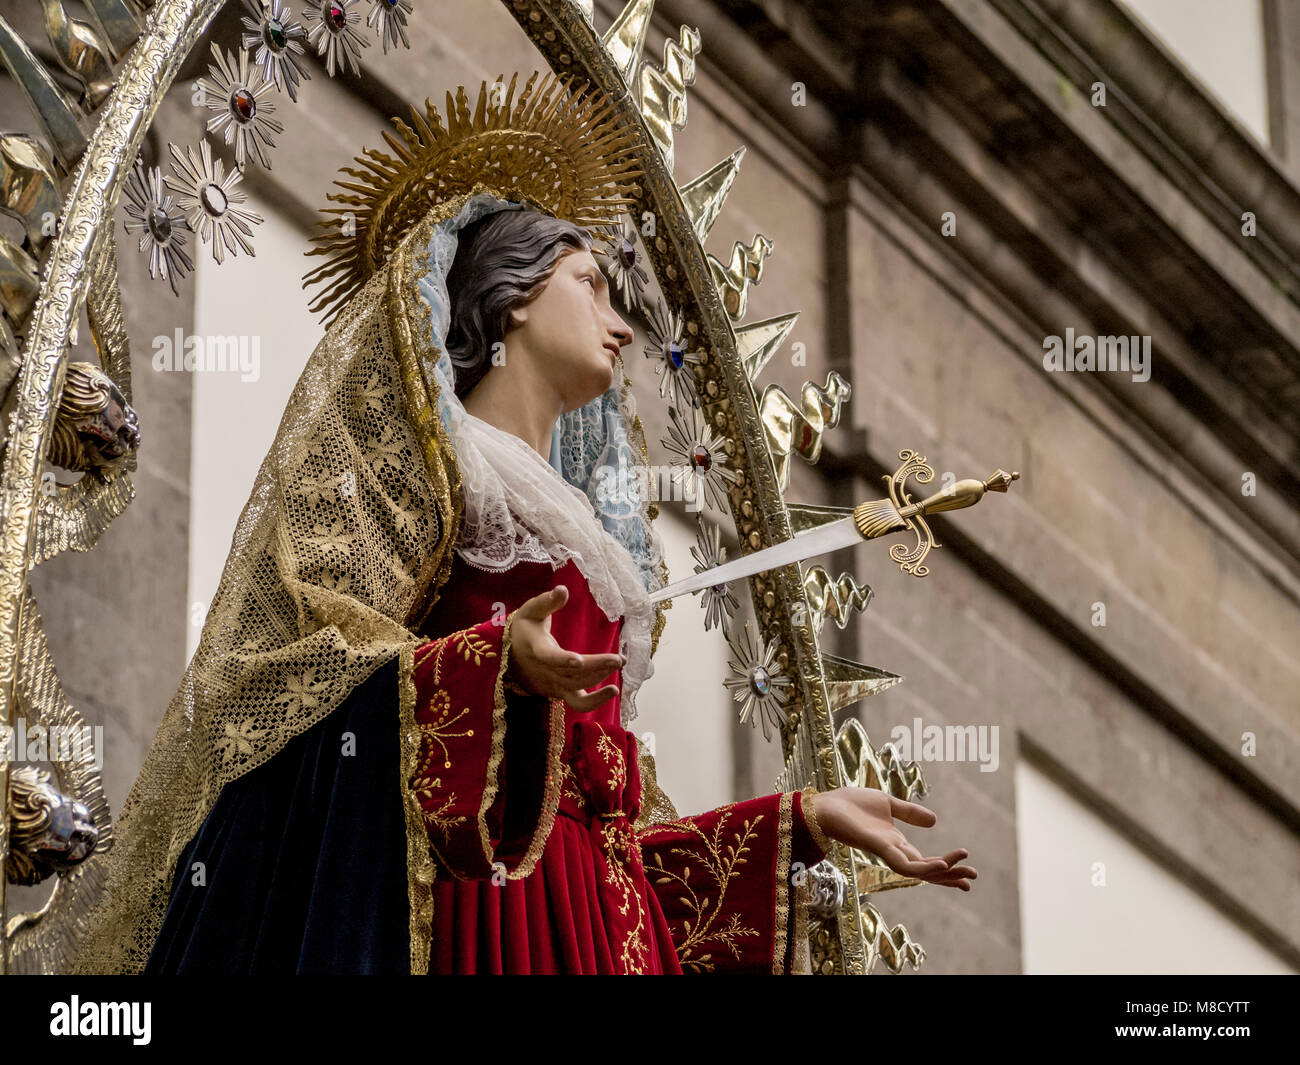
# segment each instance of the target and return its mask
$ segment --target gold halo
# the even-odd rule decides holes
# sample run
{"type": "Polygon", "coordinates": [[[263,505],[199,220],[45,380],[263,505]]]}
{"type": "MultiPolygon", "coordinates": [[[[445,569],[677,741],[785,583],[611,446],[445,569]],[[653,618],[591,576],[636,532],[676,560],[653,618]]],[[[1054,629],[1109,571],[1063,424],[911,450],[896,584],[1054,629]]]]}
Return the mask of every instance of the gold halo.
{"type": "MultiPolygon", "coordinates": [[[[308,309],[325,312],[327,325],[364,282],[381,268],[409,230],[440,202],[468,192],[478,183],[504,199],[527,202],[549,214],[587,228],[612,226],[641,190],[627,180],[644,173],[634,165],[635,132],[612,121],[613,105],[582,81],[574,87],[572,76],[548,74],[534,93],[538,72],[533,72],[515,102],[516,72],[501,103],[491,103],[488,81],[482,83],[472,118],[464,86],[459,86],[455,100],[446,92],[448,125],[445,129],[438,111],[427,98],[423,115],[412,106],[413,128],[397,117],[392,120],[401,141],[386,130],[381,135],[397,156],[370,148],[355,158],[366,170],[344,167],[339,172],[356,180],[336,179],[343,192],[329,194],[327,199],[344,206],[320,209],[324,216],[307,255],[328,255],[328,261],[304,276],[303,288],[328,282],[308,309]]],[[[494,85],[496,95],[505,89],[502,74],[494,85]]]]}

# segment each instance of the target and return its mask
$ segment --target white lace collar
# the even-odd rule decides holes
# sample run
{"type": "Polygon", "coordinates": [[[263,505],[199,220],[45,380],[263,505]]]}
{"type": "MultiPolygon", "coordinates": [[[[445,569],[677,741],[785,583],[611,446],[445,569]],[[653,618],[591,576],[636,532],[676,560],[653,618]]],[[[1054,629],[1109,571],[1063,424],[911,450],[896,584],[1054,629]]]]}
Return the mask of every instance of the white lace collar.
{"type": "Polygon", "coordinates": [[[623,670],[621,716],[626,725],[636,714],[635,695],[653,671],[649,640],[655,612],[631,554],[603,527],[588,496],[565,480],[545,458],[522,439],[483,420],[456,404],[450,429],[460,470],[465,509],[457,550],[463,561],[483,570],[501,572],[522,561],[549,562],[556,570],[572,559],[586,581],[592,596],[609,621],[624,618],[619,650],[629,658],[623,670]]]}

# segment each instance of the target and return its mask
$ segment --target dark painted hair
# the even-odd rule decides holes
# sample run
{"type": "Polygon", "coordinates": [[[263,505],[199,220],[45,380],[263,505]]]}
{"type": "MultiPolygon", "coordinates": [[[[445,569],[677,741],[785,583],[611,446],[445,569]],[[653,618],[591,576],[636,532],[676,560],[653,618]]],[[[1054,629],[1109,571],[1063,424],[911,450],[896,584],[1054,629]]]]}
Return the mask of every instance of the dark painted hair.
{"type": "Polygon", "coordinates": [[[493,345],[504,339],[511,310],[537,298],[551,279],[566,247],[574,251],[591,250],[592,236],[579,226],[532,209],[496,211],[461,230],[458,247],[446,280],[452,310],[445,344],[454,368],[456,397],[464,399],[490,369],[493,345]]]}

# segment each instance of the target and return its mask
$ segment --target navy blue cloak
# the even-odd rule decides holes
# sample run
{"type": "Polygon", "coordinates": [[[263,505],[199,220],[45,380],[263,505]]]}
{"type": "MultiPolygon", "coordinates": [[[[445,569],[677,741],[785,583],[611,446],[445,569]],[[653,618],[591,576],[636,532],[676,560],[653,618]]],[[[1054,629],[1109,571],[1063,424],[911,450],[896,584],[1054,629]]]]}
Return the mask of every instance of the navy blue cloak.
{"type": "Polygon", "coordinates": [[[395,657],[358,686],[333,713],[290,741],[267,762],[228,784],[177,864],[164,921],[144,974],[267,975],[316,974],[410,974],[406,826],[399,777],[399,663],[395,657]],[[204,864],[204,883],[195,885],[194,863],[204,864]]]}

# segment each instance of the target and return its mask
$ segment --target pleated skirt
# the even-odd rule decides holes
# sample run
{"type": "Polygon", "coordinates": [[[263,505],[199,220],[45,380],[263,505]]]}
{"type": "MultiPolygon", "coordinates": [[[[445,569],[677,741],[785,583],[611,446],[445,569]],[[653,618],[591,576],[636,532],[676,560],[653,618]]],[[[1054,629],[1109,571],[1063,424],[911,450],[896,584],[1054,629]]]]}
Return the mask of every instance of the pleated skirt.
{"type": "MultiPolygon", "coordinates": [[[[536,868],[526,877],[497,884],[489,880],[458,881],[442,872],[434,886],[433,940],[430,963],[430,974],[621,974],[627,966],[619,962],[629,930],[628,920],[597,882],[597,855],[589,827],[560,811],[536,868]]],[[[658,901],[639,867],[630,872],[646,921],[641,935],[646,947],[643,971],[648,974],[681,974],[671,934],[658,901]]]]}

